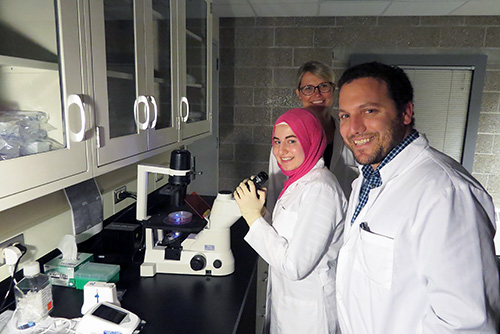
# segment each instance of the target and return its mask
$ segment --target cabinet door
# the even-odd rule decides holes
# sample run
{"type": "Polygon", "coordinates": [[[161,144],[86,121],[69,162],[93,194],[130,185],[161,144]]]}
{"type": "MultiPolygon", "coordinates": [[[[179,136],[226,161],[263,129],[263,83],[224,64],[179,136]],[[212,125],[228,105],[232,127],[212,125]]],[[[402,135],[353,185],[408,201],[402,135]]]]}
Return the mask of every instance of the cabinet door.
{"type": "Polygon", "coordinates": [[[180,91],[179,109],[181,120],[181,138],[184,139],[206,133],[211,131],[211,107],[210,86],[207,84],[211,82],[210,71],[211,61],[210,57],[211,27],[210,19],[211,15],[210,8],[206,0],[187,0],[179,2],[179,10],[186,15],[181,15],[180,29],[179,48],[180,52],[179,57],[180,73],[179,77],[180,91]]]}
{"type": "Polygon", "coordinates": [[[78,8],[78,0],[1,0],[0,5],[0,107],[0,172],[3,180],[0,189],[0,210],[64,187],[69,182],[76,182],[90,176],[91,172],[88,166],[86,132],[87,117],[82,100],[82,58],[80,54],[78,8]]]}
{"type": "Polygon", "coordinates": [[[150,120],[148,132],[149,145],[148,149],[155,149],[178,141],[178,129],[175,123],[172,99],[173,93],[172,48],[172,30],[173,14],[172,9],[168,0],[145,0],[145,34],[146,78],[148,98],[150,105],[150,120]]]}
{"type": "Polygon", "coordinates": [[[150,115],[144,73],[145,64],[144,47],[144,7],[142,1],[112,0],[91,0],[90,5],[93,72],[94,103],[96,112],[97,152],[97,165],[101,166],[139,154],[147,151],[147,131],[150,115]]]}

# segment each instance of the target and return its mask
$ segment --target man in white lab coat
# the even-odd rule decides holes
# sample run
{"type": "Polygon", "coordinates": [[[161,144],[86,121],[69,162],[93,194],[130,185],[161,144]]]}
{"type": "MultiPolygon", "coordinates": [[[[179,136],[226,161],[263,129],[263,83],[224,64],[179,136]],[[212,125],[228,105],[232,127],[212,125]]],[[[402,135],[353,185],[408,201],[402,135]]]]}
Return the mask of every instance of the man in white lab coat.
{"type": "Polygon", "coordinates": [[[424,135],[413,129],[413,88],[405,73],[399,68],[374,62],[355,66],[345,72],[339,82],[340,93],[339,98],[340,131],[345,142],[360,164],[361,175],[354,181],[345,223],[344,242],[340,252],[337,273],[337,297],[339,320],[343,334],[480,333],[498,333],[500,314],[499,274],[495,258],[493,239],[495,233],[494,210],[491,198],[479,183],[456,161],[431,147],[424,135]]]}

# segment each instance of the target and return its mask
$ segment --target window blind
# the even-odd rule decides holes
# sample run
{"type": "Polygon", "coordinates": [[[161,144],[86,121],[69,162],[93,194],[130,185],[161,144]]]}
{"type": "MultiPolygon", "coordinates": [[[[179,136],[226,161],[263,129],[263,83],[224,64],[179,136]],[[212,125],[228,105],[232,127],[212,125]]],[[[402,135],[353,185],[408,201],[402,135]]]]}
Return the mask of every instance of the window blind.
{"type": "Polygon", "coordinates": [[[426,135],[433,147],[447,154],[459,162],[462,162],[462,157],[466,131],[467,115],[469,107],[469,101],[473,68],[467,67],[440,67],[400,66],[407,73],[414,88],[414,105],[415,128],[426,135]]]}

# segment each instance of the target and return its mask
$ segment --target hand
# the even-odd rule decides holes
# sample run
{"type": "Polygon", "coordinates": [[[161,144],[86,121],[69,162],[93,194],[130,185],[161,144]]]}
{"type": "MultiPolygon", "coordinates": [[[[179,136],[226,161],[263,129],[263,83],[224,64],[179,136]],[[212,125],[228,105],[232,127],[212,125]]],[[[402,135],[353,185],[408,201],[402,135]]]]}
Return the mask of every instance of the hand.
{"type": "Polygon", "coordinates": [[[234,192],[234,197],[237,203],[244,218],[249,226],[251,226],[255,220],[263,216],[262,212],[266,213],[265,211],[264,205],[266,197],[266,187],[261,190],[256,190],[254,183],[245,178],[239,185],[234,192]]]}

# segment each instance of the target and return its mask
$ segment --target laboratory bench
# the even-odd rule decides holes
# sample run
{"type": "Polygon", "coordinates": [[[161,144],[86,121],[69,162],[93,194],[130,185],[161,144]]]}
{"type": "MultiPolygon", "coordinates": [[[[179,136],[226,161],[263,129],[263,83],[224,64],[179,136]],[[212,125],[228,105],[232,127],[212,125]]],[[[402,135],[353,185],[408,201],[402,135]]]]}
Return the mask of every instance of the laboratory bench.
{"type": "MultiPolygon", "coordinates": [[[[248,227],[244,220],[240,219],[231,228],[231,245],[235,260],[235,272],[227,276],[201,276],[157,273],[154,277],[139,277],[139,263],[132,263],[121,266],[120,277],[117,287],[119,293],[124,292],[121,302],[122,307],[136,314],[146,323],[141,333],[146,334],[171,333],[180,334],[215,333],[219,334],[230,333],[248,334],[255,333],[255,300],[256,282],[255,282],[257,255],[243,239],[248,227]]],[[[77,290],[73,288],[53,286],[54,308],[50,316],[55,317],[75,318],[81,316],[80,310],[83,303],[83,290],[77,290]]]]}
{"type": "MultiPolygon", "coordinates": [[[[140,267],[144,254],[140,252],[129,261],[120,261],[119,280],[116,284],[120,301],[122,307],[134,313],[142,320],[146,322],[140,334],[196,334],[201,333],[230,334],[254,334],[256,317],[256,286],[257,254],[243,239],[248,230],[246,222],[241,218],[231,226],[231,247],[235,260],[235,272],[226,276],[202,276],[158,273],[152,277],[140,277],[140,267]]],[[[82,317],[81,308],[83,304],[83,290],[53,285],[54,307],[50,315],[53,317],[74,318],[82,317]]],[[[78,245],[78,252],[93,253],[95,262],[114,263],[109,261],[109,257],[103,256],[103,231],[90,239],[78,245]]],[[[116,220],[122,223],[140,223],[135,220],[135,204],[105,221],[104,226],[116,220]]],[[[55,250],[38,260],[42,264],[61,253],[55,250]]],[[[7,280],[0,283],[0,290],[6,290],[7,280]]],[[[154,200],[149,202],[162,205],[161,201],[154,200]]],[[[15,306],[11,296],[10,309],[15,306]]],[[[213,202],[214,197],[206,199],[209,203],[213,202]]],[[[16,276],[17,280],[22,277],[20,272],[16,276]]],[[[147,210],[154,210],[154,205],[147,210]]]]}

